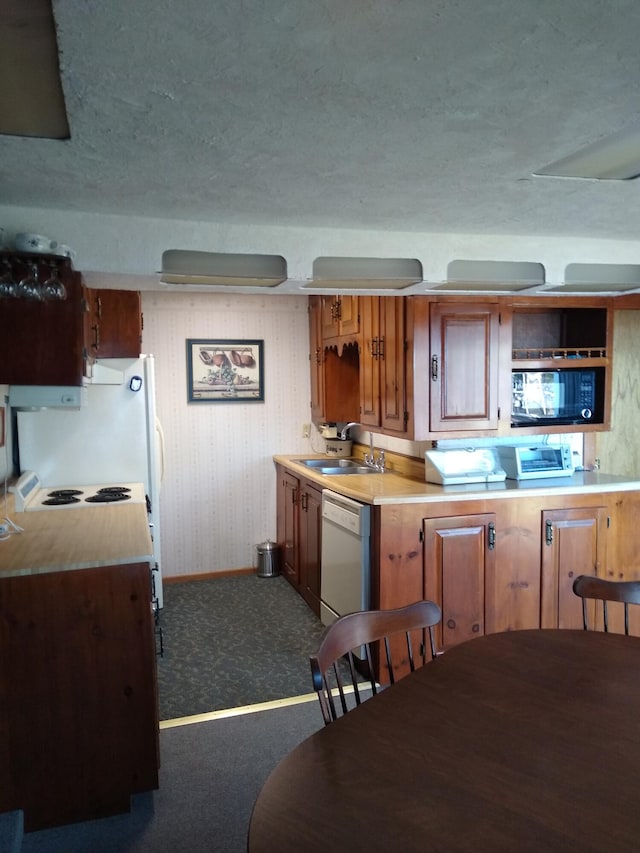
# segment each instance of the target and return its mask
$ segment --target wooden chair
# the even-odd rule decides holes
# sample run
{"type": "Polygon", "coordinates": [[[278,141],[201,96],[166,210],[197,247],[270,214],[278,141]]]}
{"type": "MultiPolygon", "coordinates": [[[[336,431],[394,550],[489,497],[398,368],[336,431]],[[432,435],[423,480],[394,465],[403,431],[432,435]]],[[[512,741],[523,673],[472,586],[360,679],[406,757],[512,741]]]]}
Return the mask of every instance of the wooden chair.
{"type": "Polygon", "coordinates": [[[325,630],[317,653],[310,658],[313,686],[318,695],[325,725],[337,719],[339,715],[334,698],[334,692],[337,688],[343,715],[349,710],[346,697],[345,684],[351,683],[356,706],[362,702],[361,689],[370,689],[375,695],[381,687],[376,682],[372,644],[380,640],[379,666],[381,673],[386,670],[390,684],[394,683],[398,676],[394,671],[390,639],[391,635],[404,633],[406,641],[406,660],[400,660],[396,654],[396,664],[409,665],[410,671],[415,671],[414,652],[410,631],[427,629],[429,636],[429,656],[424,630],[418,653],[424,664],[436,656],[433,629],[441,620],[441,609],[435,602],[424,600],[398,609],[356,612],[342,616],[325,630]],[[356,650],[366,672],[366,680],[359,680],[356,650]],[[384,660],[382,652],[384,646],[384,660]]]}
{"type": "Polygon", "coordinates": [[[574,593],[582,599],[583,622],[584,629],[588,630],[587,605],[587,600],[600,600],[603,605],[604,631],[608,632],[609,626],[607,606],[608,602],[618,602],[624,604],[624,633],[629,636],[629,604],[640,605],[640,581],[609,581],[593,576],[581,575],[574,580],[573,587],[574,593]]]}

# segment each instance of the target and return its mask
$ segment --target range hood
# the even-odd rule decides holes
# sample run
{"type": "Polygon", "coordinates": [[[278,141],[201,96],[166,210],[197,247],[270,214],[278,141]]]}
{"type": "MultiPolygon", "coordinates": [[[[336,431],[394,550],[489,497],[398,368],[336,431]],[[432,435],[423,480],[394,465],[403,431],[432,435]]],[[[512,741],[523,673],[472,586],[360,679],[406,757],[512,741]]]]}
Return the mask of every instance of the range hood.
{"type": "Polygon", "coordinates": [[[212,285],[229,286],[274,287],[287,279],[287,266],[283,256],[276,255],[217,253],[198,251],[171,249],[162,253],[161,283],[170,284],[212,285]]]}
{"type": "Polygon", "coordinates": [[[86,402],[86,388],[82,386],[66,386],[10,385],[9,390],[9,407],[14,409],[31,411],[42,409],[65,409],[69,410],[78,409],[86,402]]]}

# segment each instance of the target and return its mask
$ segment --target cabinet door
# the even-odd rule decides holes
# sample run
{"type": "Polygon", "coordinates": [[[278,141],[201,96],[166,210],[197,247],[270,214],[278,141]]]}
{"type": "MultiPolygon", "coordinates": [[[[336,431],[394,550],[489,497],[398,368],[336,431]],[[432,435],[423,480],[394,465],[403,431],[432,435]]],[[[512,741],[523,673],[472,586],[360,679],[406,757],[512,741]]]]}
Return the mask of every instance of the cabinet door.
{"type": "Polygon", "coordinates": [[[437,602],[442,610],[442,621],[436,632],[439,652],[467,640],[485,634],[485,573],[494,571],[495,514],[484,514],[423,520],[423,528],[425,544],[424,557],[424,597],[437,602]]]}
{"type": "Polygon", "coordinates": [[[365,296],[361,298],[361,312],[360,323],[362,343],[360,350],[360,363],[359,367],[360,379],[360,421],[363,425],[380,426],[380,370],[379,297],[365,296]]]}
{"type": "Polygon", "coordinates": [[[359,320],[359,296],[339,296],[339,303],[340,335],[354,335],[358,334],[360,329],[359,320]]]}
{"type": "Polygon", "coordinates": [[[322,310],[321,297],[312,295],[309,299],[310,376],[311,399],[310,404],[312,421],[316,423],[322,422],[325,417],[324,394],[324,364],[322,340],[322,310]]]}
{"type": "Polygon", "coordinates": [[[406,383],[405,320],[405,302],[402,297],[380,297],[380,340],[379,347],[380,359],[380,425],[386,430],[402,433],[406,432],[407,424],[406,383]]]}
{"type": "Polygon", "coordinates": [[[359,334],[359,304],[357,296],[327,296],[322,298],[322,339],[359,334]]]}
{"type": "Polygon", "coordinates": [[[301,482],[299,546],[300,580],[300,592],[303,598],[318,617],[320,616],[320,577],[321,555],[321,491],[307,483],[301,482]]]}
{"type": "Polygon", "coordinates": [[[605,568],[607,507],[592,507],[581,509],[567,509],[542,512],[542,521],[541,622],[541,628],[568,628],[579,629],[583,627],[581,600],[573,593],[572,584],[576,577],[582,574],[601,575],[605,568]]]}
{"type": "Polygon", "coordinates": [[[497,304],[434,303],[431,307],[430,318],[431,361],[430,366],[430,425],[432,431],[446,431],[480,429],[498,429],[498,376],[499,312],[497,304]]]}
{"type": "Polygon", "coordinates": [[[283,561],[282,569],[284,575],[297,590],[299,583],[299,521],[298,504],[300,491],[298,478],[286,471],[281,469],[279,478],[278,499],[278,539],[283,551],[282,555],[283,561]]]}
{"type": "MultiPolygon", "coordinates": [[[[0,384],[31,385],[81,385],[85,369],[84,324],[86,305],[81,275],[71,269],[68,262],[55,259],[59,277],[66,290],[65,300],[2,299],[0,303],[0,384]]],[[[31,265],[13,255],[6,255],[16,282],[31,273],[31,265]]],[[[51,275],[51,263],[41,259],[37,265],[37,279],[42,285],[51,275]]]]}
{"type": "Polygon", "coordinates": [[[89,289],[87,292],[89,304],[90,347],[92,356],[103,358],[138,358],[141,348],[142,324],[140,293],[135,291],[100,289],[89,289]]]}

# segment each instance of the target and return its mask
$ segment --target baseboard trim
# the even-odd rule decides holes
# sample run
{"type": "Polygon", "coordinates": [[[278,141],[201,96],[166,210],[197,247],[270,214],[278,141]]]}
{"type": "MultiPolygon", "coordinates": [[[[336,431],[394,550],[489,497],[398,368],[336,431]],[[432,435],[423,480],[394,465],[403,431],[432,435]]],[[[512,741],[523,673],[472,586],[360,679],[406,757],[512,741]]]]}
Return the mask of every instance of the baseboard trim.
{"type": "Polygon", "coordinates": [[[313,693],[259,703],[227,709],[208,712],[196,715],[160,721],[159,726],[160,730],[176,727],[254,713],[306,703],[317,701],[317,693],[313,693]]]}
{"type": "Polygon", "coordinates": [[[163,576],[163,583],[168,584],[179,583],[200,580],[209,580],[209,579],[253,574],[257,571],[255,567],[231,569],[211,572],[168,576],[163,576]]]}

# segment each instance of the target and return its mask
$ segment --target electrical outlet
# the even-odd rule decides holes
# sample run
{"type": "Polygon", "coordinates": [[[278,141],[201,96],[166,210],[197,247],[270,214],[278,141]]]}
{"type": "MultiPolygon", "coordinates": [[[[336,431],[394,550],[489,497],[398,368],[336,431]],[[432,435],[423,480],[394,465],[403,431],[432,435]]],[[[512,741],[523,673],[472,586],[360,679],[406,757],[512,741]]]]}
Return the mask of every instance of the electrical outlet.
{"type": "Polygon", "coordinates": [[[308,438],[310,437],[311,425],[308,423],[304,423],[302,426],[302,437],[304,438],[308,438]]]}

